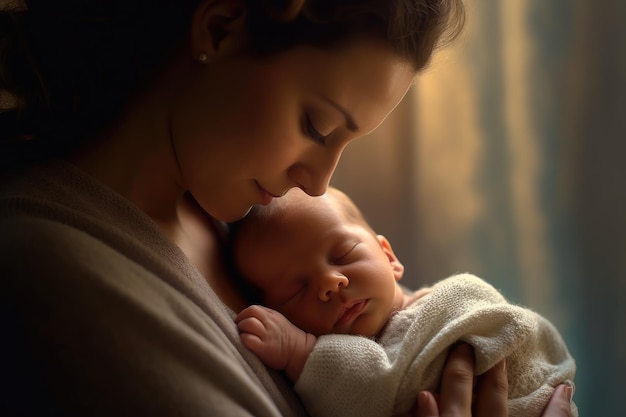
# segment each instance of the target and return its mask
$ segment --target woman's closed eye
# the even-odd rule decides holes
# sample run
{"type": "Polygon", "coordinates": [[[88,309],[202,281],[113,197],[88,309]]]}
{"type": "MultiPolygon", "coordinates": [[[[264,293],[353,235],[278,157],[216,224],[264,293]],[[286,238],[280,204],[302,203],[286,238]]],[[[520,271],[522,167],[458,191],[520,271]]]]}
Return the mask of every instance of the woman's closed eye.
{"type": "Polygon", "coordinates": [[[315,126],[309,114],[305,112],[303,123],[303,127],[302,127],[304,134],[310,138],[315,142],[323,146],[326,144],[326,140],[329,136],[321,134],[315,126]]]}

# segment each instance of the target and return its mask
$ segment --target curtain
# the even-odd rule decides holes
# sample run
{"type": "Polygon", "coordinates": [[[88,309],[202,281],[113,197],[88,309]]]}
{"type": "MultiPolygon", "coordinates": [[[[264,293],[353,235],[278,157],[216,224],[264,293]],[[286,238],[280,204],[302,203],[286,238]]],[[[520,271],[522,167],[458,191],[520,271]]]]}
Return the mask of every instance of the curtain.
{"type": "Polygon", "coordinates": [[[348,146],[332,183],[345,191],[355,200],[377,232],[386,235],[406,269],[404,284],[414,289],[458,272],[474,272],[501,290],[509,300],[530,307],[550,319],[560,330],[578,363],[575,399],[582,415],[626,415],[625,381],[626,369],[626,3],[619,0],[468,0],[468,26],[458,43],[439,52],[427,70],[419,76],[404,101],[375,133],[348,146]]]}

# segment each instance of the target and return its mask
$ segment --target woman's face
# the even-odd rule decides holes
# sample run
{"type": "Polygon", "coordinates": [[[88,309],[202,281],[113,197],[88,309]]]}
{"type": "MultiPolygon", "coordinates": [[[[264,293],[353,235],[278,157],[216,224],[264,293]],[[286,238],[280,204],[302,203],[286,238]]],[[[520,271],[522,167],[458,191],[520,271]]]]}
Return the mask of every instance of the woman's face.
{"type": "Polygon", "coordinates": [[[200,64],[195,76],[186,81],[187,87],[173,105],[171,136],[173,150],[178,163],[180,186],[190,191],[204,209],[213,216],[224,221],[233,221],[243,217],[253,204],[266,204],[274,197],[283,195],[289,188],[300,187],[312,196],[324,193],[343,149],[349,142],[375,129],[398,104],[410,86],[414,75],[412,66],[376,41],[358,43],[333,51],[325,51],[309,47],[299,47],[277,55],[261,58],[235,54],[200,64]]]}

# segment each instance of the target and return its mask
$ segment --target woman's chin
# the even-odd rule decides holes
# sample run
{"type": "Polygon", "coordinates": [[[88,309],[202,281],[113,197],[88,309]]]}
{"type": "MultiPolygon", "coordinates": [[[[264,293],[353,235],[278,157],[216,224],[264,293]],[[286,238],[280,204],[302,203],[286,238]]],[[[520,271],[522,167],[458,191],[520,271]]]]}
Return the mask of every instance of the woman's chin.
{"type": "Polygon", "coordinates": [[[219,220],[229,223],[238,221],[246,217],[252,208],[252,206],[250,206],[238,212],[226,213],[225,212],[223,216],[213,216],[215,217],[219,220]]]}

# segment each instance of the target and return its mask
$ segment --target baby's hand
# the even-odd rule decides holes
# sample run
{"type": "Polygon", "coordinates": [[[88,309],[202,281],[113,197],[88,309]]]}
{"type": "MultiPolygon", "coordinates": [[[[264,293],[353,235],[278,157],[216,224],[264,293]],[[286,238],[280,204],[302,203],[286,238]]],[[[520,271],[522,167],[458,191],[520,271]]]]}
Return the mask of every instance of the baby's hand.
{"type": "Polygon", "coordinates": [[[420,289],[416,291],[415,290],[414,296],[416,300],[425,296],[433,292],[434,291],[433,287],[424,287],[420,289]]]}
{"type": "Polygon", "coordinates": [[[431,287],[425,287],[416,291],[405,297],[403,305],[403,308],[405,308],[409,305],[415,302],[421,298],[433,292],[435,290],[431,287]]]}
{"type": "Polygon", "coordinates": [[[276,311],[262,306],[255,305],[247,308],[240,312],[235,320],[238,326],[241,339],[245,346],[255,353],[266,366],[279,370],[285,370],[290,378],[295,382],[299,376],[306,360],[315,343],[315,336],[306,333],[287,320],[283,315],[276,311]]]}

